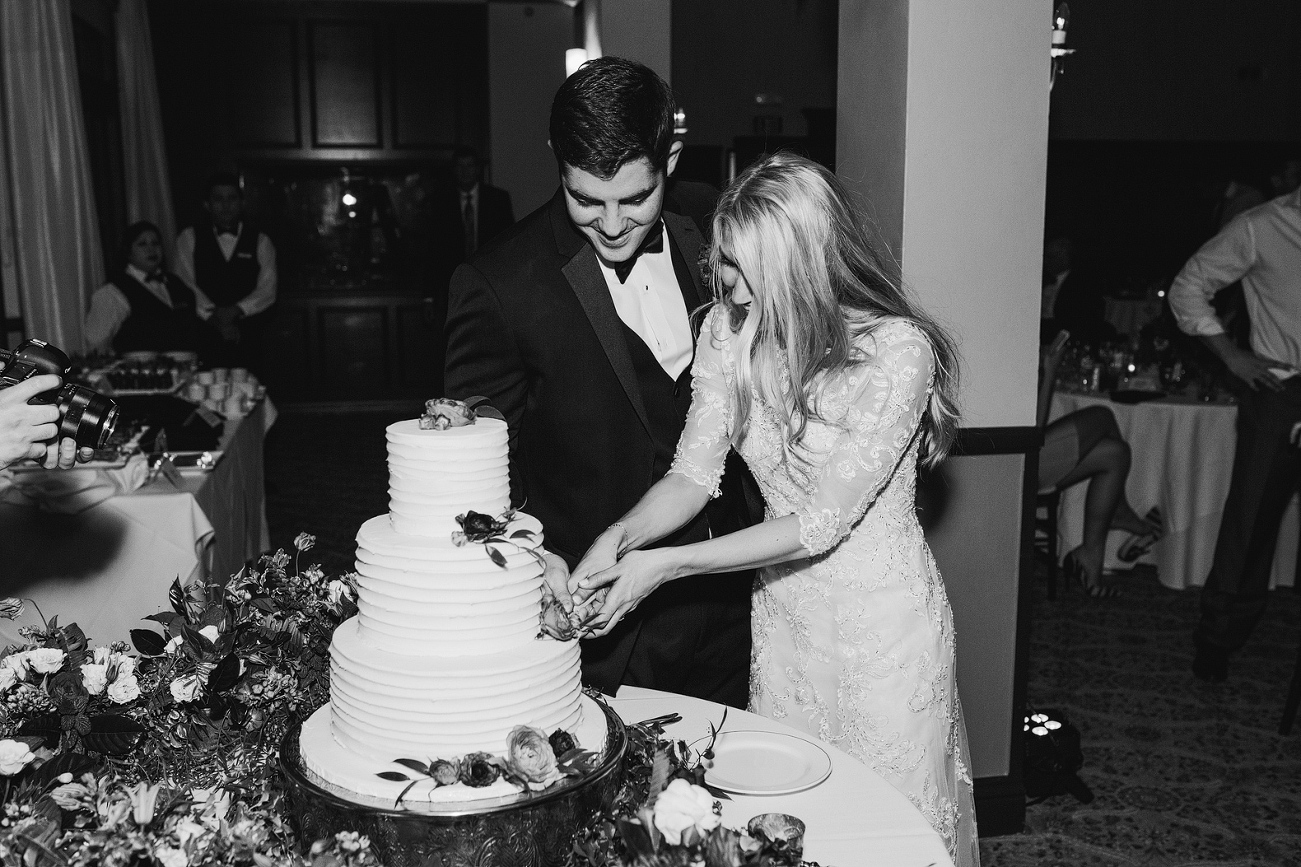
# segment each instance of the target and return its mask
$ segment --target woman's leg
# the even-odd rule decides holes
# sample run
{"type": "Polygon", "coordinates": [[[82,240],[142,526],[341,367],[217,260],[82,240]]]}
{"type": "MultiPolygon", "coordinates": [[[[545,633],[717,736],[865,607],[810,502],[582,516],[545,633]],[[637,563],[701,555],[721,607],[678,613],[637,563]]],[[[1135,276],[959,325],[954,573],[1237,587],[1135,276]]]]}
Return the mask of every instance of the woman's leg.
{"type": "Polygon", "coordinates": [[[1099,527],[1093,527],[1095,535],[1100,534],[1104,543],[1107,529],[1117,529],[1132,533],[1143,533],[1151,530],[1151,525],[1134,511],[1124,492],[1130,463],[1129,449],[1110,409],[1103,406],[1092,406],[1065,417],[1075,426],[1080,462],[1058,483],[1061,490],[1085,479],[1104,474],[1108,477],[1101,490],[1094,492],[1101,479],[1090,482],[1086,511],[1085,538],[1089,537],[1089,519],[1106,521],[1099,527]],[[1097,454],[1092,454],[1100,445],[1104,449],[1097,454]]]}

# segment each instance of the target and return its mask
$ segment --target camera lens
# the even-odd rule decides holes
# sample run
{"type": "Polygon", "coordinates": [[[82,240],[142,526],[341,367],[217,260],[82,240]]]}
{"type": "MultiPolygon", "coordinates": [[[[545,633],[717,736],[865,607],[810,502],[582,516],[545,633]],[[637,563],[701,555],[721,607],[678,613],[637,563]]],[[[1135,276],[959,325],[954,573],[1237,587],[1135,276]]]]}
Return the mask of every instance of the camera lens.
{"type": "Polygon", "coordinates": [[[119,407],[114,401],[91,389],[69,383],[60,389],[58,403],[61,416],[59,438],[70,437],[74,439],[78,447],[104,448],[115,429],[119,415],[119,407]]]}

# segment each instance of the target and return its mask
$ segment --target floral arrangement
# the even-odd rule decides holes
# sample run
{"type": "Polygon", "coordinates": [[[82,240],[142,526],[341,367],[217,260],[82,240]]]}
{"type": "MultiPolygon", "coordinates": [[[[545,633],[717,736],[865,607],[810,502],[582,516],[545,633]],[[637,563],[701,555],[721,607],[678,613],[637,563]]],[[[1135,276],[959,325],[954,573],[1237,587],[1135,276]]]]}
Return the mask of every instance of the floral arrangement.
{"type": "Polygon", "coordinates": [[[594,770],[599,763],[599,754],[582,749],[568,732],[558,729],[549,736],[538,728],[520,725],[514,727],[508,737],[505,756],[499,756],[484,752],[475,752],[459,758],[431,760],[428,764],[414,759],[404,758],[394,760],[419,775],[413,778],[396,771],[379,772],[378,777],[395,782],[410,781],[395,800],[400,804],[408,792],[424,779],[432,781],[434,788],[458,784],[476,788],[489,786],[500,778],[519,787],[525,793],[540,792],[567,779],[580,778],[594,770]]]}
{"type": "MultiPolygon", "coordinates": [[[[300,533],[293,550],[264,555],[223,585],[172,584],[168,610],[145,618],[158,626],[132,631],[132,642],[93,647],[80,629],[34,609],[41,622],[20,628],[25,644],[0,649],[0,866],[5,867],[369,867],[379,864],[366,838],[347,831],[303,846],[290,823],[277,770],[278,744],[295,719],[308,715],[328,699],[328,646],[335,626],[356,612],[355,575],[328,580],[318,566],[299,567],[315,539],[300,533]]],[[[797,864],[780,845],[720,826],[716,794],[702,787],[709,749],[697,754],[663,737],[664,719],[630,726],[624,783],[613,808],[590,824],[575,842],[574,867],[797,864]]],[[[402,762],[421,779],[483,785],[503,777],[537,792],[582,772],[592,758],[564,732],[545,733],[521,725],[512,734],[504,758],[475,754],[452,761],[402,762]]],[[[0,616],[17,620],[30,608],[20,599],[0,599],[0,616]]]]}
{"type": "Polygon", "coordinates": [[[446,430],[450,428],[473,425],[478,417],[489,417],[505,421],[503,416],[498,410],[486,405],[488,398],[476,396],[464,401],[446,398],[437,398],[426,401],[424,412],[418,420],[419,428],[423,430],[446,430]]]}

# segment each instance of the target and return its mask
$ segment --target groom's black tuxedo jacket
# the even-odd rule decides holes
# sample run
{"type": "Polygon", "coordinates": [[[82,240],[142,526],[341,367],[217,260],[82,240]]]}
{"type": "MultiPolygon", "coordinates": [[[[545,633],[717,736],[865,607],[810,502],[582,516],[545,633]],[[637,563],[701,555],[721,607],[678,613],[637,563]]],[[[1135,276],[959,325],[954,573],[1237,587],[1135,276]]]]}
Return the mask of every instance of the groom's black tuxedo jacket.
{"type": "MultiPolygon", "coordinates": [[[[669,467],[690,399],[690,370],[673,383],[647,348],[619,319],[594,251],[568,219],[561,190],[551,201],[516,224],[456,271],[451,281],[447,327],[446,391],[449,397],[487,396],[506,416],[510,430],[512,502],[543,522],[547,548],[563,557],[573,569],[595,537],[626,512],[669,467]]],[[[655,668],[685,667],[685,674],[706,683],[714,674],[689,669],[709,662],[675,655],[683,633],[712,627],[691,622],[701,606],[722,605],[748,624],[748,577],[683,579],[660,588],[607,638],[583,643],[585,681],[612,693],[620,682],[640,682],[628,674],[642,653],[655,653],[655,668]]],[[[710,300],[698,266],[705,240],[692,218],[670,212],[667,198],[664,225],[688,311],[710,300]]],[[[728,467],[723,496],[712,501],[700,516],[662,544],[682,544],[738,530],[751,522],[741,485],[745,470],[728,467]]],[[[744,687],[748,661],[748,626],[742,652],[717,664],[743,670],[719,675],[744,687]]],[[[699,190],[688,190],[688,201],[699,202],[699,190]]]]}

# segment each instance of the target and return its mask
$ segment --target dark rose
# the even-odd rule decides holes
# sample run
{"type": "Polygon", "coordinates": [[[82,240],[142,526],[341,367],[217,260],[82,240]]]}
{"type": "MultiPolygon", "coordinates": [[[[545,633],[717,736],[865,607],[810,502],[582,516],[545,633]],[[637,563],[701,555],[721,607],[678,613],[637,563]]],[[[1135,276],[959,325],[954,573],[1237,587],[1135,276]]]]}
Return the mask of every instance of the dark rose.
{"type": "Polygon", "coordinates": [[[470,787],[486,787],[495,781],[501,773],[496,765],[492,763],[492,756],[484,752],[469,753],[461,759],[458,776],[459,781],[470,787]]]}
{"type": "Polygon", "coordinates": [[[457,782],[459,778],[459,769],[458,764],[440,759],[434,761],[429,767],[429,776],[440,786],[451,785],[457,782]]]}
{"type": "Polygon", "coordinates": [[[489,515],[472,511],[456,517],[469,541],[482,541],[500,532],[504,529],[501,523],[495,520],[489,515]]]}
{"type": "Polygon", "coordinates": [[[507,750],[507,762],[513,772],[526,781],[530,789],[539,790],[548,786],[562,777],[556,766],[556,757],[545,733],[539,729],[527,726],[515,726],[508,737],[507,750]]]}
{"type": "Polygon", "coordinates": [[[84,711],[89,701],[89,693],[83,684],[82,674],[66,671],[53,676],[48,685],[48,693],[51,701],[56,707],[59,713],[64,715],[79,714],[84,711]]]}
{"type": "Polygon", "coordinates": [[[418,423],[421,429],[443,430],[473,424],[475,419],[474,414],[467,404],[461,401],[443,398],[426,401],[425,410],[418,423]]]}
{"type": "Polygon", "coordinates": [[[539,618],[540,628],[539,638],[545,635],[558,640],[565,641],[574,639],[578,634],[572,622],[570,615],[554,596],[544,590],[544,594],[539,618]]]}
{"type": "Polygon", "coordinates": [[[576,749],[578,746],[573,736],[563,729],[558,729],[549,736],[549,743],[554,753],[558,758],[562,757],[572,750],[576,749]]]}

